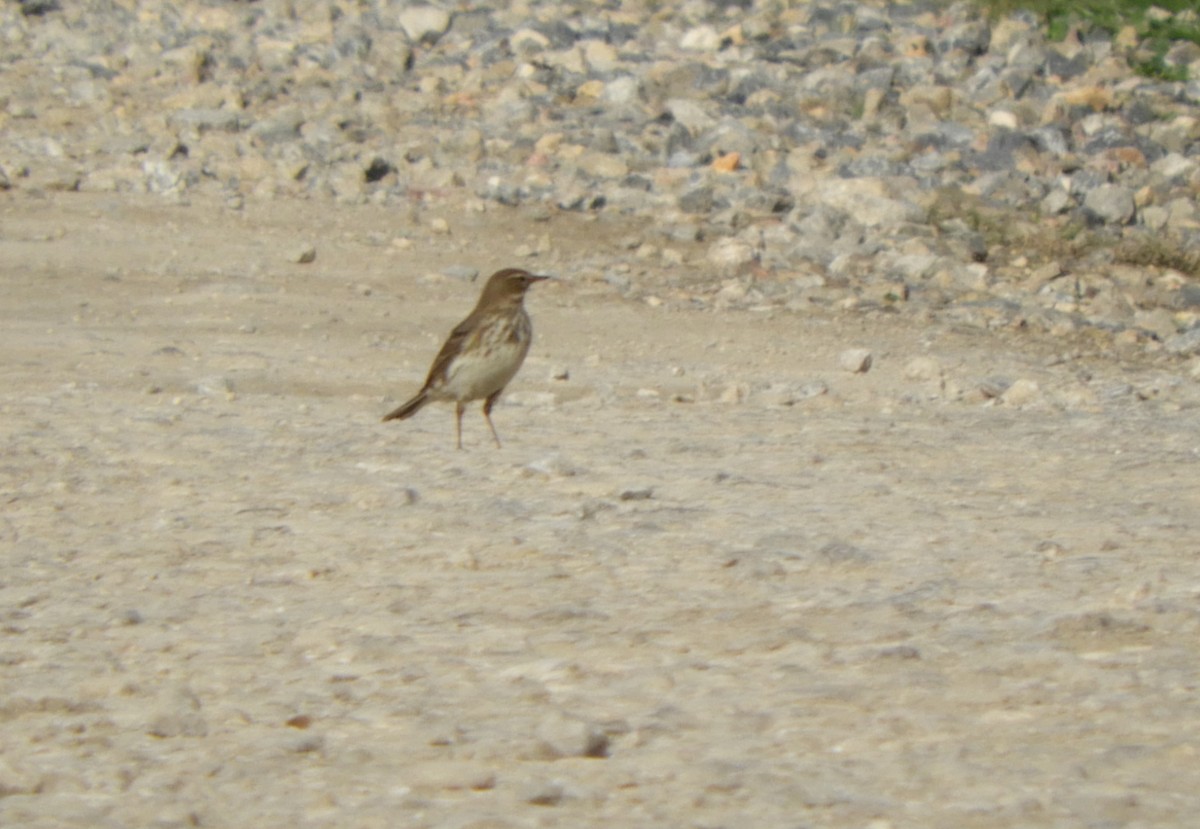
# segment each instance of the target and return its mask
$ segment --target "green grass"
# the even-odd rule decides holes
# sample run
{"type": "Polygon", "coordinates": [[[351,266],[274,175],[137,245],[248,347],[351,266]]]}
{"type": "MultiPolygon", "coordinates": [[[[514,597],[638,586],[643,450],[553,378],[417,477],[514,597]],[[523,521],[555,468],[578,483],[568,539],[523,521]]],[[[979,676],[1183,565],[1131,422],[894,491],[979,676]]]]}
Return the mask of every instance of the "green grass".
{"type": "Polygon", "coordinates": [[[1191,277],[1200,277],[1200,251],[1187,249],[1181,240],[1173,236],[1158,234],[1148,234],[1126,241],[1115,249],[1115,260],[1121,263],[1142,266],[1173,269],[1191,277]]]}
{"type": "Polygon", "coordinates": [[[1137,31],[1140,44],[1131,60],[1136,71],[1145,76],[1170,81],[1184,81],[1188,79],[1187,66],[1168,66],[1163,58],[1174,41],[1186,40],[1200,44],[1200,17],[1197,13],[1196,0],[977,0],[993,16],[1000,16],[1020,10],[1029,10],[1040,18],[1050,40],[1060,40],[1066,36],[1072,25],[1097,28],[1115,34],[1128,25],[1137,31]],[[1169,19],[1160,19],[1147,13],[1151,6],[1174,13],[1169,19]]]}
{"type": "Polygon", "coordinates": [[[986,199],[965,193],[959,188],[951,186],[936,190],[929,211],[929,224],[949,232],[952,225],[963,225],[981,234],[990,251],[1000,256],[1022,254],[1037,263],[1072,260],[1093,255],[1102,250],[1110,250],[1116,263],[1175,270],[1200,280],[1200,251],[1188,248],[1184,239],[1174,234],[1144,233],[1124,238],[1088,228],[1079,218],[1039,216],[1036,212],[1023,211],[1016,215],[1011,208],[989,203],[986,199]]]}

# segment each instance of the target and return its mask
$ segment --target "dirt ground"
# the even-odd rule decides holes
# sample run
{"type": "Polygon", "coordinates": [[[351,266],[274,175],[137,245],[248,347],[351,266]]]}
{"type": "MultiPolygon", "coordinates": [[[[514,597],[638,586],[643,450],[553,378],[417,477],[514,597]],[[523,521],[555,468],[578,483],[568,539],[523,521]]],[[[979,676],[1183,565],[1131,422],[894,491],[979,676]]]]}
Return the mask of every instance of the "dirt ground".
{"type": "Polygon", "coordinates": [[[2,453],[0,459],[0,827],[926,827],[1181,827],[1200,808],[1200,490],[1197,391],[1158,365],[1059,355],[1067,347],[904,316],[695,310],[668,283],[680,274],[635,265],[620,277],[643,282],[648,301],[625,300],[605,276],[638,230],[617,220],[435,207],[401,216],[379,207],[174,205],[129,196],[9,194],[0,203],[2,453]],[[380,424],[379,417],[417,388],[444,335],[472,306],[480,283],[438,274],[449,264],[490,270],[518,263],[562,277],[531,292],[535,348],[493,417],[506,445],[496,450],[475,407],[464,420],[466,451],[454,451],[452,409],[433,405],[409,422],[380,424]],[[870,348],[873,368],[857,375],[838,365],[844,349],[870,348]],[[974,390],[996,375],[1024,382],[1004,401],[974,390]]]}

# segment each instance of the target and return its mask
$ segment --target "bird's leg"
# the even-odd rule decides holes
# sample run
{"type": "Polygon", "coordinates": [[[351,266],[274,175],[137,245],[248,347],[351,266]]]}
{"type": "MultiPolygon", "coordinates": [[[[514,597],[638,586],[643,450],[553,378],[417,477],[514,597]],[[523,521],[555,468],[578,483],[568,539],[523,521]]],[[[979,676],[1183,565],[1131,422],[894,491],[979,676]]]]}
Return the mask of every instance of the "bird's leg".
{"type": "Polygon", "coordinates": [[[464,404],[461,402],[456,402],[456,407],[455,411],[456,415],[456,446],[458,450],[463,450],[462,437],[462,419],[464,411],[464,404]]]}
{"type": "Polygon", "coordinates": [[[499,397],[499,391],[486,399],[482,411],[491,431],[497,448],[501,448],[501,443],[498,434],[490,417],[490,413],[493,405],[499,397]]]}

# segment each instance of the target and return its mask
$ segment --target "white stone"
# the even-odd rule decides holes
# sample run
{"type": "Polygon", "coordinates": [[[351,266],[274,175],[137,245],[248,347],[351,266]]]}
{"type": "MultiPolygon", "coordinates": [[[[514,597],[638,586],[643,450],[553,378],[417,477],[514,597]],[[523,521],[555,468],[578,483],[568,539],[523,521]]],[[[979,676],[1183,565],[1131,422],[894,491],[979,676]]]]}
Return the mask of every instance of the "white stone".
{"type": "Polygon", "coordinates": [[[691,51],[715,51],[720,48],[721,37],[717,30],[711,26],[703,25],[694,28],[685,33],[680,42],[680,48],[691,51]]]}
{"type": "Polygon", "coordinates": [[[1005,406],[1022,407],[1037,402],[1042,395],[1037,381],[1025,378],[1015,380],[1001,396],[1001,401],[1005,406]]]}
{"type": "Polygon", "coordinates": [[[863,348],[851,348],[843,351],[839,356],[839,366],[846,371],[853,373],[866,373],[872,367],[873,356],[870,350],[863,348]]]}
{"type": "Polygon", "coordinates": [[[941,379],[942,373],[942,366],[936,358],[924,356],[914,358],[907,363],[904,369],[904,375],[905,379],[917,381],[929,381],[941,379]]]}
{"type": "Polygon", "coordinates": [[[450,13],[444,10],[430,6],[409,6],[400,11],[397,21],[409,39],[415,43],[422,42],[435,42],[448,29],[450,22],[450,13]]]}

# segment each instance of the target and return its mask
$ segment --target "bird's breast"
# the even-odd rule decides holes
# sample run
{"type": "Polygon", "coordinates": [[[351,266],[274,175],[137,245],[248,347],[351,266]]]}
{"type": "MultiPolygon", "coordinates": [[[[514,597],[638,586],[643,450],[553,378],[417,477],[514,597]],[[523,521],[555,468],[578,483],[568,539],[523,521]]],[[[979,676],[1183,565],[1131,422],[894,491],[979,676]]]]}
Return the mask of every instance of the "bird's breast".
{"type": "Polygon", "coordinates": [[[481,326],[448,367],[442,390],[448,397],[462,401],[485,398],[503,389],[518,371],[530,347],[531,335],[528,317],[522,314],[481,326]]]}

